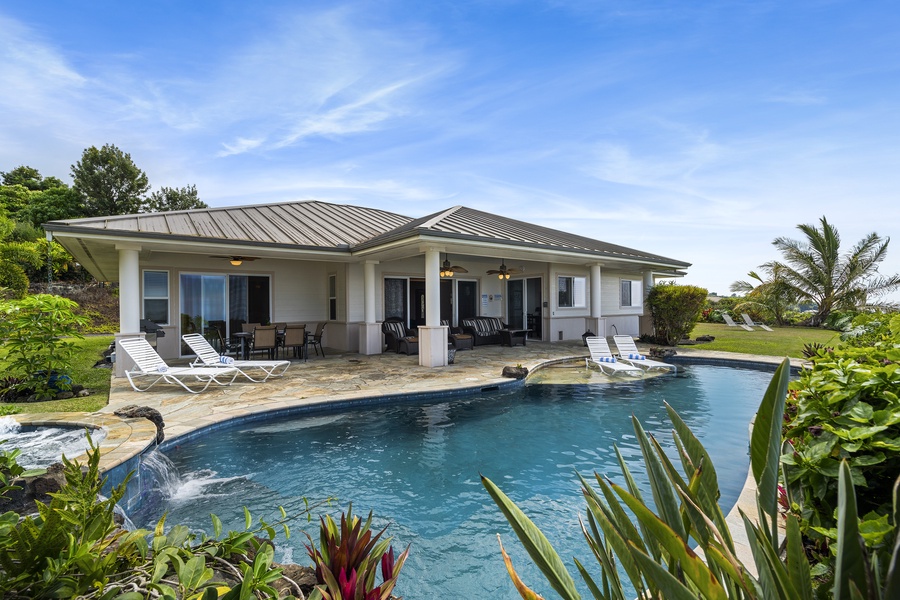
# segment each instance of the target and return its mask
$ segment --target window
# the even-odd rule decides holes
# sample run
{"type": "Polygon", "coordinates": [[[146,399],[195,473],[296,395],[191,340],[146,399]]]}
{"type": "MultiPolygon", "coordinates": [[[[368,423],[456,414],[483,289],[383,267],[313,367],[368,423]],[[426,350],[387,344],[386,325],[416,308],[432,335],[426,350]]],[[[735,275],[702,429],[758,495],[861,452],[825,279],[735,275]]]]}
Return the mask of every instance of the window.
{"type": "Polygon", "coordinates": [[[559,276],[558,279],[558,307],[563,308],[586,307],[586,277],[559,276]]]}
{"type": "Polygon", "coordinates": [[[642,292],[642,281],[628,280],[624,279],[620,281],[620,307],[626,307],[641,308],[643,299],[642,292]]]}
{"type": "Polygon", "coordinates": [[[621,280],[621,306],[632,306],[632,281],[628,280],[621,280]]]}
{"type": "Polygon", "coordinates": [[[144,270],[143,275],[143,318],[164,325],[169,323],[169,286],[168,279],[169,275],[167,271],[156,271],[144,270]]]}
{"type": "Polygon", "coordinates": [[[384,315],[385,319],[392,317],[400,317],[405,323],[407,320],[407,300],[408,296],[407,279],[395,278],[385,278],[384,283],[384,315]]]}
{"type": "Polygon", "coordinates": [[[337,303],[336,280],[336,275],[329,275],[328,279],[329,301],[329,320],[333,321],[337,319],[337,303]]]}

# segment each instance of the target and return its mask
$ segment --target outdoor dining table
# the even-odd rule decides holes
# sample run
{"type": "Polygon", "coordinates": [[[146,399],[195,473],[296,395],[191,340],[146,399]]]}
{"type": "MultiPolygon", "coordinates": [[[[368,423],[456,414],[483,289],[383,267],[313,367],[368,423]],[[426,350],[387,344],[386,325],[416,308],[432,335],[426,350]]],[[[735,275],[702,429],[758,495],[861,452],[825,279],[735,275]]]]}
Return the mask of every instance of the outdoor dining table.
{"type": "Polygon", "coordinates": [[[249,350],[248,341],[253,339],[253,332],[238,332],[233,334],[233,338],[238,338],[240,341],[240,346],[241,358],[246,361],[249,357],[249,350]]]}

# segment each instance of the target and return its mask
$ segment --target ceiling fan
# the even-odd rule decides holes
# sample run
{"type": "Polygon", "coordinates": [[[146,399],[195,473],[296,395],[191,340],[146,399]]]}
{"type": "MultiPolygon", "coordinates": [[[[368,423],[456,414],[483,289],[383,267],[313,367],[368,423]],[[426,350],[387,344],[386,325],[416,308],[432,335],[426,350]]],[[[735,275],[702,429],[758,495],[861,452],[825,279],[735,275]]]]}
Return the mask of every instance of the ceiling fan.
{"type": "Polygon", "coordinates": [[[446,257],[441,267],[440,276],[443,277],[452,277],[454,273],[468,273],[468,270],[462,267],[455,265],[451,266],[451,262],[449,261],[449,257],[446,257]]]}
{"type": "Polygon", "coordinates": [[[234,266],[240,266],[243,262],[247,262],[254,261],[260,259],[257,257],[235,256],[210,256],[210,258],[224,259],[228,260],[234,266]]]}
{"type": "Polygon", "coordinates": [[[508,268],[505,264],[505,260],[501,260],[501,264],[499,269],[494,269],[486,271],[486,273],[492,275],[497,274],[499,279],[509,279],[510,275],[523,273],[524,271],[523,269],[513,268],[508,268]]]}

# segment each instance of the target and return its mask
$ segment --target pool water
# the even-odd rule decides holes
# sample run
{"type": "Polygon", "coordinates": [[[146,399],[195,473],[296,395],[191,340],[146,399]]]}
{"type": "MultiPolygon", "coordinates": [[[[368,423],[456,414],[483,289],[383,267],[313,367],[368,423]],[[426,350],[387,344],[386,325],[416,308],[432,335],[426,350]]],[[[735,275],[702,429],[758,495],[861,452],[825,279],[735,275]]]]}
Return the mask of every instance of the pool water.
{"type": "MultiPolygon", "coordinates": [[[[351,501],[357,514],[374,511],[376,527],[389,526],[397,550],[413,545],[395,592],[407,600],[475,597],[509,599],[519,598],[508,579],[495,537],[498,532],[526,584],[550,598],[554,595],[479,482],[480,473],[492,479],[541,527],[580,584],[571,556],[579,556],[594,574],[598,570],[581,535],[577,517],[585,511],[575,471],[589,477],[596,471],[622,483],[613,447],[617,444],[636,477],[646,485],[631,422],[632,414],[671,451],[673,444],[663,401],[670,403],[704,443],[714,460],[722,491],[721,504],[726,513],[735,502],[748,472],[748,425],[770,379],[771,373],[713,366],[689,366],[679,374],[639,380],[627,379],[615,385],[529,385],[510,392],[497,392],[434,402],[406,402],[272,422],[238,425],[189,442],[166,452],[181,474],[180,483],[163,502],[146,502],[132,520],[148,528],[166,511],[168,523],[211,531],[209,513],[216,512],[227,528],[243,529],[243,505],[255,515],[275,521],[279,504],[290,514],[302,512],[304,497],[312,502],[332,497],[337,499],[326,511],[336,516],[351,501]]],[[[309,564],[300,530],[310,531],[318,541],[315,517],[312,524],[296,520],[290,540],[278,537],[276,555],[277,561],[309,564]]]]}

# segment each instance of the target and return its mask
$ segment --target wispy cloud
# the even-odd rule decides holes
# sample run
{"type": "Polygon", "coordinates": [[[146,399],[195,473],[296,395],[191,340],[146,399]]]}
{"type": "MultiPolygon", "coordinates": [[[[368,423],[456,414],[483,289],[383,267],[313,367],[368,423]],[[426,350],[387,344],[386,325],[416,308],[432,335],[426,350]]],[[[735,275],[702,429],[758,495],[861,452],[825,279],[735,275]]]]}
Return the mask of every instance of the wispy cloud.
{"type": "Polygon", "coordinates": [[[802,106],[818,105],[825,104],[827,100],[826,96],[809,90],[790,90],[774,93],[766,98],[765,102],[802,106]]]}

